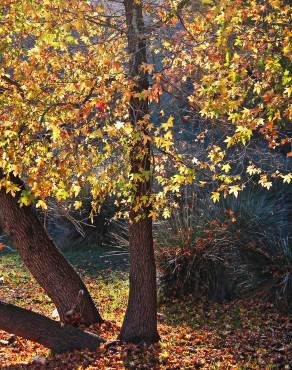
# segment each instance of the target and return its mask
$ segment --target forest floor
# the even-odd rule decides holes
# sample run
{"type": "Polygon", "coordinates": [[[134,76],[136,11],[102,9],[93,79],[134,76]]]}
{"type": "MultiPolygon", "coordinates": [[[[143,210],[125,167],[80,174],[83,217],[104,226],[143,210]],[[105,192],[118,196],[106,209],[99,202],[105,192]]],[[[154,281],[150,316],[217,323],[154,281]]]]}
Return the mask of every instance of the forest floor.
{"type": "MultiPolygon", "coordinates": [[[[265,304],[255,299],[247,299],[224,304],[197,304],[188,296],[184,301],[175,300],[159,306],[159,330],[161,337],[161,343],[149,347],[119,344],[102,346],[97,352],[78,351],[61,355],[54,355],[40,345],[0,331],[0,369],[156,369],[292,369],[292,317],[281,314],[270,304],[265,304]]],[[[107,320],[104,324],[91,326],[89,330],[111,341],[116,339],[121,325],[127,302],[128,287],[127,260],[124,256],[106,256],[103,250],[96,249],[65,253],[83,277],[94,299],[98,302],[103,317],[107,320]],[[120,266],[124,266],[121,272],[120,266]]],[[[50,300],[25,269],[16,253],[0,253],[0,299],[50,316],[55,309],[50,300]]]]}

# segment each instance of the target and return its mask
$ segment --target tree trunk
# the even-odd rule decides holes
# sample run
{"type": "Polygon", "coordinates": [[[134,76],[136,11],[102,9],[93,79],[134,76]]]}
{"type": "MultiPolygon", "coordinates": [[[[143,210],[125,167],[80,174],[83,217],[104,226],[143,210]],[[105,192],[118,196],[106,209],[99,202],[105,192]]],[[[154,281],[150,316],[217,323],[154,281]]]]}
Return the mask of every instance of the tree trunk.
{"type": "MultiPolygon", "coordinates": [[[[134,183],[135,189],[135,194],[131,212],[130,211],[129,243],[131,267],[130,268],[130,288],[128,306],[119,338],[122,340],[135,343],[143,341],[148,343],[152,343],[159,340],[159,336],[157,330],[157,304],[156,281],[156,270],[153,247],[152,220],[149,216],[150,206],[146,204],[140,207],[139,211],[134,211],[135,206],[140,203],[143,197],[149,197],[151,194],[151,181],[150,177],[151,163],[151,149],[149,143],[145,145],[142,135],[133,146],[131,154],[131,171],[133,174],[138,173],[149,173],[148,177],[134,183]],[[137,222],[137,215],[139,219],[137,222]]],[[[129,68],[131,76],[135,82],[135,92],[141,92],[149,88],[148,75],[142,71],[141,67],[143,63],[147,63],[145,35],[144,37],[144,25],[141,2],[137,2],[134,0],[124,0],[124,5],[126,13],[126,20],[128,31],[128,47],[130,58],[129,68]]],[[[143,134],[145,128],[142,120],[149,111],[148,106],[148,101],[133,97],[130,102],[130,106],[129,113],[134,130],[139,134],[143,134]]]]}
{"type": "Polygon", "coordinates": [[[153,248],[152,235],[152,224],[151,219],[145,219],[134,223],[130,227],[130,257],[131,261],[130,276],[130,289],[128,305],[126,313],[119,338],[125,341],[136,343],[142,342],[151,343],[157,342],[160,339],[157,331],[157,309],[156,286],[156,272],[153,248]]]}
{"type": "Polygon", "coordinates": [[[47,348],[52,349],[55,353],[70,352],[68,351],[87,349],[94,351],[99,347],[100,343],[106,342],[105,340],[97,336],[84,332],[77,328],[70,326],[61,326],[61,324],[42,315],[18,307],[13,305],[0,302],[0,329],[24,338],[41,344],[47,348]]]}
{"type": "MultiPolygon", "coordinates": [[[[14,197],[10,194],[6,193],[5,189],[0,189],[0,223],[3,229],[15,247],[19,252],[26,266],[37,281],[56,305],[61,321],[65,323],[74,324],[82,323],[88,325],[94,323],[103,321],[86,287],[77,273],[71,265],[57,248],[38,219],[32,207],[28,206],[19,207],[18,202],[18,196],[14,197]]],[[[23,183],[17,178],[12,180],[23,188],[23,183]]]]}

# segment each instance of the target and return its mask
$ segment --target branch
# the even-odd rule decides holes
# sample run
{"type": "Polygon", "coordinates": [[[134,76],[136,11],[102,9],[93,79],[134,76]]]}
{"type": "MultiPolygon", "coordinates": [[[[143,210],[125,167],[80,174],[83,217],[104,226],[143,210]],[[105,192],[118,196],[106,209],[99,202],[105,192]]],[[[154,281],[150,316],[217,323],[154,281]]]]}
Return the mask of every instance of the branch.
{"type": "Polygon", "coordinates": [[[6,75],[2,75],[1,78],[3,80],[9,84],[15,86],[23,99],[25,99],[25,95],[22,87],[19,82],[11,78],[6,75]]]}

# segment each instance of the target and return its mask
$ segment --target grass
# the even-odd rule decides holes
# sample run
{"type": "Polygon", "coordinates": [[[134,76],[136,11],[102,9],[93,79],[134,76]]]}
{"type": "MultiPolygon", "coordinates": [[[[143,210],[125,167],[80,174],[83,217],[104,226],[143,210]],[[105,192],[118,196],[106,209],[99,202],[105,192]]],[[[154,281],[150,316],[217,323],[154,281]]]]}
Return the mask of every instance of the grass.
{"type": "MultiPolygon", "coordinates": [[[[103,348],[96,353],[78,352],[50,357],[48,351],[40,345],[18,338],[13,345],[0,347],[0,369],[42,369],[35,359],[35,355],[45,359],[47,369],[162,369],[176,370],[191,369],[278,369],[282,368],[291,369],[292,349],[291,342],[292,332],[291,317],[280,314],[274,307],[252,299],[222,304],[197,303],[193,298],[187,296],[182,300],[175,299],[160,305],[159,310],[163,315],[159,323],[161,343],[147,348],[121,344],[108,348],[103,348]]],[[[107,320],[106,324],[91,326],[89,330],[110,340],[116,340],[127,304],[128,292],[128,258],[124,255],[111,255],[118,250],[106,250],[102,248],[65,251],[65,255],[83,277],[95,301],[99,304],[102,315],[107,320]]],[[[37,284],[23,265],[17,253],[0,252],[0,274],[5,280],[0,286],[0,298],[4,300],[50,316],[54,308],[51,301],[37,284]]],[[[7,339],[9,334],[0,331],[0,339],[7,339]]]]}
{"type": "MultiPolygon", "coordinates": [[[[69,250],[63,252],[65,256],[75,268],[84,280],[91,294],[102,306],[103,302],[107,302],[108,308],[104,314],[106,320],[112,320],[115,316],[117,310],[124,308],[127,301],[128,287],[128,260],[127,255],[121,254],[121,250],[103,247],[97,248],[69,250]]],[[[8,252],[0,252],[0,274],[4,279],[0,293],[0,299],[4,298],[11,303],[24,307],[31,306],[35,311],[49,314],[55,309],[51,301],[37,284],[23,264],[19,255],[15,252],[10,251],[8,252]]]]}

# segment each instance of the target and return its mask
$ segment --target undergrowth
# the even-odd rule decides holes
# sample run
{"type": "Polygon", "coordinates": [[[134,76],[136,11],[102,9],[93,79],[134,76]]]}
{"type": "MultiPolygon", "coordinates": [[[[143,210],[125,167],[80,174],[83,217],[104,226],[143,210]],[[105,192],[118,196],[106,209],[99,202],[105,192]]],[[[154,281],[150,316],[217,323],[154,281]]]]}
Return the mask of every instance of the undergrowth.
{"type": "Polygon", "coordinates": [[[189,293],[200,299],[209,299],[217,301],[222,301],[257,293],[277,303],[280,308],[291,310],[292,294],[292,235],[288,234],[292,231],[292,206],[291,197],[282,198],[274,192],[263,191],[254,188],[250,188],[236,198],[228,198],[215,205],[207,196],[197,197],[196,193],[190,191],[185,194],[179,208],[174,213],[171,219],[157,223],[155,229],[157,251],[160,273],[160,295],[161,299],[173,296],[183,296],[189,293]]]}

